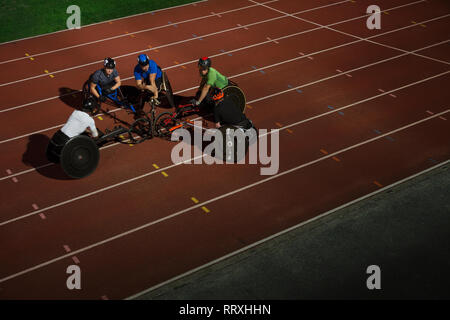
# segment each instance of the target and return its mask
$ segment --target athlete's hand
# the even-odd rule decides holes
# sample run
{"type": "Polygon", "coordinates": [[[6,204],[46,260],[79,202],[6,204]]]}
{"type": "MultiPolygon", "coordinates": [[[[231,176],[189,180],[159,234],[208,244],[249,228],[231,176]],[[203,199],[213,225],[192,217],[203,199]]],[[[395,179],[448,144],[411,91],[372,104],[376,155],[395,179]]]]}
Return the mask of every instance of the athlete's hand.
{"type": "Polygon", "coordinates": [[[110,94],[114,91],[110,89],[112,88],[106,88],[108,89],[104,89],[103,92],[105,95],[106,95],[110,94]]]}

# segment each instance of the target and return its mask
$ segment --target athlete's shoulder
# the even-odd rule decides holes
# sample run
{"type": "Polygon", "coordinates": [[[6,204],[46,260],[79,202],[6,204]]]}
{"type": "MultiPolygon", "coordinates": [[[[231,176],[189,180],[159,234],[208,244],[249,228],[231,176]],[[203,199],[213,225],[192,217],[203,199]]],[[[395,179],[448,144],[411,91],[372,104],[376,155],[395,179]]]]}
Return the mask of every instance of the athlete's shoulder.
{"type": "Polygon", "coordinates": [[[103,69],[100,69],[96,70],[93,74],[93,76],[99,76],[103,71],[103,69]]]}
{"type": "Polygon", "coordinates": [[[137,64],[134,68],[134,72],[138,72],[138,73],[142,72],[142,70],[139,64],[137,64]]]}

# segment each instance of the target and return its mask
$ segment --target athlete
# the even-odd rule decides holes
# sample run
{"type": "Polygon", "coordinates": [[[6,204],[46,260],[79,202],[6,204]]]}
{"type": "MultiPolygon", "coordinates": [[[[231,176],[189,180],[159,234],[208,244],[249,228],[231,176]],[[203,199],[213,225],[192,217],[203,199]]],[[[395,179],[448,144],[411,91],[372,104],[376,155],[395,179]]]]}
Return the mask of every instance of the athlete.
{"type": "Polygon", "coordinates": [[[211,103],[211,94],[210,90],[216,88],[221,89],[225,88],[228,84],[228,79],[218,71],[211,67],[211,59],[207,57],[199,58],[198,64],[199,72],[202,79],[198,90],[199,94],[198,99],[193,99],[191,102],[196,106],[200,105],[202,102],[211,103]]]}
{"type": "Polygon", "coordinates": [[[65,125],[52,136],[51,141],[53,143],[49,143],[49,151],[54,150],[56,148],[64,146],[70,139],[76,136],[87,133],[87,129],[91,134],[95,141],[95,139],[99,138],[99,132],[96,127],[94,119],[91,117],[94,111],[93,106],[95,101],[88,99],[82,106],[81,110],[77,110],[73,111],[65,125]]]}
{"type": "Polygon", "coordinates": [[[160,105],[160,101],[158,99],[158,94],[161,88],[162,80],[162,72],[161,68],[157,65],[155,61],[150,59],[146,54],[140,54],[138,57],[138,63],[134,69],[134,75],[136,82],[136,87],[143,91],[148,90],[154,94],[152,98],[155,105],[160,105]]]}
{"type": "Polygon", "coordinates": [[[110,94],[120,87],[121,83],[118,71],[116,69],[116,62],[111,58],[109,57],[104,59],[103,68],[98,70],[91,76],[90,91],[94,96],[102,102],[106,102],[106,95],[110,94]],[[98,85],[101,90],[101,95],[97,88],[98,85]]]}

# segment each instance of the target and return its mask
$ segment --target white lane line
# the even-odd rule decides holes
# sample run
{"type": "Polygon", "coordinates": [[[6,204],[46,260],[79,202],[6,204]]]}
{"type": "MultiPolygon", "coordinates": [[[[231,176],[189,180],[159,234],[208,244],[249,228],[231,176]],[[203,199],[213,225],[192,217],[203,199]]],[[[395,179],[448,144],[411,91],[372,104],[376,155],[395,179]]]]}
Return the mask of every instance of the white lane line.
{"type": "MultiPolygon", "coordinates": [[[[211,33],[204,35],[199,35],[198,37],[190,38],[154,47],[150,49],[147,47],[141,50],[117,56],[114,57],[116,60],[120,58],[125,57],[139,53],[145,52],[168,47],[189,42],[191,41],[195,41],[199,38],[203,38],[210,37],[215,35],[237,30],[248,27],[289,17],[303,12],[297,12],[292,14],[288,14],[252,23],[223,30],[211,33]]],[[[81,68],[83,67],[100,63],[102,60],[91,62],[86,64],[74,66],[69,68],[62,69],[50,72],[53,74],[55,74],[81,68]]],[[[0,87],[6,86],[24,81],[32,80],[38,78],[43,77],[48,75],[44,74],[39,74],[31,77],[4,83],[0,84],[0,87]]],[[[305,31],[309,32],[329,27],[327,26],[319,26],[319,27],[307,30],[305,31]]],[[[338,23],[345,23],[343,21],[338,23]]],[[[364,17],[368,16],[367,13],[364,17]]]]}
{"type": "MultiPolygon", "coordinates": [[[[353,145],[324,156],[269,177],[256,182],[234,190],[211,199],[184,209],[159,219],[150,222],[124,232],[115,235],[72,252],[47,261],[0,279],[0,283],[10,280],[22,275],[41,268],[66,258],[86,251],[144,229],[162,222],[176,217],[190,211],[246,190],[296,171],[319,162],[348,151],[378,140],[388,135],[391,135],[411,127],[433,119],[444,114],[448,113],[450,109],[448,109],[442,112],[409,124],[386,133],[353,145]]],[[[149,174],[141,175],[140,177],[144,177],[149,174]]],[[[205,155],[203,155],[195,158],[201,158],[205,155]]],[[[132,179],[133,181],[139,178],[139,177],[132,179]]],[[[183,162],[193,160],[190,159],[183,162]]]]}
{"type": "MultiPolygon", "coordinates": [[[[427,56],[414,53],[412,51],[404,50],[399,48],[374,41],[369,40],[368,38],[364,38],[342,31],[311,21],[297,16],[293,14],[290,14],[280,10],[274,8],[262,3],[259,3],[253,0],[247,0],[253,3],[258,4],[263,7],[270,9],[278,13],[287,15],[298,20],[326,28],[328,30],[336,32],[350,37],[364,41],[381,46],[398,51],[411,54],[423,58],[430,60],[448,65],[450,65],[450,62],[448,62],[438,59],[427,56]]],[[[447,18],[450,14],[442,16],[447,18]]]]}
{"type": "MultiPolygon", "coordinates": [[[[140,176],[117,183],[111,186],[105,187],[89,193],[82,195],[76,197],[36,211],[16,217],[12,219],[0,222],[0,226],[2,226],[28,217],[36,214],[42,212],[58,207],[90,196],[119,186],[156,173],[163,170],[167,170],[179,165],[187,161],[194,160],[194,158],[189,160],[168,166],[164,168],[144,174],[140,176]]],[[[290,125],[288,125],[280,129],[293,127],[313,120],[354,106],[366,102],[376,99],[380,97],[405,88],[445,75],[450,73],[450,70],[415,82],[377,95],[350,104],[309,118],[298,121],[290,125]]],[[[275,94],[264,97],[248,102],[250,104],[259,101],[300,88],[306,85],[287,90],[282,93],[275,94]]],[[[11,176],[6,177],[10,178],[11,176]]]]}
{"type": "MultiPolygon", "coordinates": [[[[153,14],[157,12],[169,10],[187,6],[194,4],[192,3],[187,3],[189,4],[184,4],[155,10],[127,16],[113,19],[81,26],[81,28],[85,28],[96,25],[103,24],[119,20],[131,18],[138,16],[149,14],[153,14]]],[[[36,38],[41,37],[43,37],[67,31],[73,31],[68,29],[65,29],[48,33],[18,39],[0,43],[0,46],[10,43],[16,43],[22,41],[36,38]]],[[[207,0],[201,0],[194,2],[195,3],[199,3],[209,1],[207,0]]]]}
{"type": "MultiPolygon", "coordinates": [[[[0,109],[0,113],[6,112],[21,108],[35,104],[43,102],[81,92],[77,90],[70,93],[60,95],[20,105],[1,110],[0,109]]],[[[270,40],[261,42],[239,48],[220,53],[218,54],[210,55],[210,57],[216,57],[244,50],[266,44],[270,43],[270,40]]],[[[279,37],[273,40],[282,40],[304,34],[322,29],[324,28],[322,27],[313,28],[284,36],[279,37]]],[[[369,39],[374,37],[383,35],[413,27],[413,25],[409,25],[396,29],[372,36],[365,39],[369,39]]],[[[367,17],[369,15],[365,15],[333,23],[327,26],[339,25],[346,22],[367,17]]],[[[189,61],[176,65],[169,66],[162,68],[166,70],[186,65],[192,63],[196,63],[197,59],[189,61]]],[[[442,19],[442,17],[438,17],[427,20],[421,22],[426,23],[436,20],[442,19]]],[[[363,40],[358,40],[342,45],[344,46],[360,42],[363,40]]],[[[403,6],[394,7],[386,10],[386,11],[398,9],[407,5],[401,5],[403,6]]],[[[126,78],[122,79],[124,81],[129,80],[134,78],[131,76],[126,78]]],[[[410,5],[412,5],[426,0],[422,0],[411,3],[410,5]]]]}
{"type": "MultiPolygon", "coordinates": [[[[314,116],[301,121],[298,123],[303,123],[342,110],[377,98],[416,85],[450,73],[450,71],[447,71],[406,85],[391,90],[387,92],[383,90],[383,93],[364,99],[342,107],[334,109],[331,111],[314,116]]],[[[42,168],[53,165],[53,163],[48,163],[43,165],[36,168],[29,169],[13,174],[12,173],[0,178],[0,181],[8,179],[17,176],[36,171],[42,168]]],[[[303,88],[317,83],[322,80],[318,80],[311,83],[305,84],[295,88],[282,92],[281,94],[294,90],[298,90],[299,88],[303,88]]],[[[248,102],[248,104],[269,98],[273,97],[278,94],[271,95],[261,98],[254,100],[248,102]]],[[[100,150],[115,146],[120,145],[120,143],[113,143],[113,144],[100,148],[100,150]]],[[[194,120],[200,119],[200,117],[193,119],[194,120]]],[[[323,78],[327,80],[331,77],[323,78]]]]}
{"type": "MultiPolygon", "coordinates": [[[[77,45],[61,48],[55,50],[39,53],[33,54],[33,56],[38,56],[42,55],[70,49],[82,46],[109,40],[117,38],[153,30],[165,27],[168,27],[168,25],[162,25],[162,26],[146,29],[124,35],[106,38],[84,43],[77,45]]],[[[296,14],[309,12],[345,3],[351,0],[345,0],[338,2],[329,4],[308,9],[303,10],[299,12],[295,13],[296,14]]],[[[214,12],[214,15],[218,15],[225,14],[258,6],[259,5],[254,4],[248,6],[234,9],[222,12],[218,14],[214,12]]],[[[175,24],[180,24],[197,20],[209,17],[212,15],[203,16],[191,19],[185,20],[179,22],[175,22],[175,24]]],[[[23,59],[27,59],[29,57],[20,57],[13,59],[9,60],[0,62],[2,64],[23,59]]],[[[267,4],[279,1],[280,0],[270,0],[262,3],[267,4]]],[[[114,21],[117,19],[106,21],[107,22],[114,21]]],[[[421,0],[417,2],[427,1],[425,0],[421,0]]],[[[249,30],[245,26],[244,29],[249,30]]],[[[241,26],[240,23],[236,25],[241,26]]],[[[10,41],[15,43],[17,41],[10,41]]],[[[67,31],[66,29],[61,31],[67,31]]],[[[153,11],[155,12],[159,10],[153,11]]],[[[207,1],[209,0],[202,0],[207,1]]]]}
{"type": "MultiPolygon", "coordinates": [[[[195,21],[208,18],[213,17],[218,14],[213,15],[211,14],[195,18],[184,20],[177,22],[173,22],[170,24],[166,24],[133,32],[128,33],[101,39],[83,43],[76,45],[61,48],[44,52],[31,54],[33,58],[40,56],[49,54],[59,52],[76,48],[101,42],[108,41],[141,33],[160,29],[170,27],[175,24],[177,25],[195,21]]],[[[219,14],[225,14],[247,9],[258,6],[254,4],[222,12],[219,14]]],[[[20,57],[4,61],[0,61],[0,65],[25,59],[30,58],[27,56],[23,57],[20,57]]],[[[278,1],[279,0],[271,0],[263,3],[266,4],[278,1]]]]}
{"type": "MultiPolygon", "coordinates": [[[[253,69],[249,71],[239,74],[228,77],[230,78],[237,77],[248,74],[253,72],[257,72],[261,70],[277,66],[282,64],[291,62],[296,60],[332,50],[350,45],[361,41],[363,40],[356,40],[351,42],[314,52],[307,55],[301,55],[303,56],[287,60],[267,66],[262,67],[258,69],[253,69]]],[[[416,52],[427,49],[432,47],[442,45],[450,40],[446,40],[441,42],[417,49],[410,52],[401,54],[375,63],[376,64],[382,63],[391,60],[416,52]]],[[[15,140],[30,136],[31,135],[44,132],[50,130],[63,126],[65,124],[62,124],[48,128],[39,130],[34,132],[11,138],[0,141],[0,144],[6,143],[15,140]]],[[[346,71],[348,73],[355,71],[374,65],[373,63],[368,65],[346,71]]],[[[197,87],[192,87],[173,93],[176,94],[184,92],[195,89],[197,87]]],[[[323,78],[326,80],[341,75],[339,74],[331,77],[323,78]]],[[[112,112],[123,110],[124,109],[118,108],[111,111],[112,112]]],[[[317,81],[324,81],[321,79],[317,81]]]]}
{"type": "Polygon", "coordinates": [[[375,195],[386,191],[398,185],[408,181],[418,176],[449,164],[450,160],[447,160],[443,162],[405,178],[360,197],[335,208],[318,215],[305,221],[283,230],[230,253],[200,266],[192,269],[184,273],[169,279],[156,285],[130,296],[124,299],[129,300],[135,299],[142,295],[146,294],[159,288],[185,277],[195,273],[210,266],[225,260],[243,252],[253,248],[273,239],[303,226],[309,223],[313,222],[331,214],[375,195]]]}

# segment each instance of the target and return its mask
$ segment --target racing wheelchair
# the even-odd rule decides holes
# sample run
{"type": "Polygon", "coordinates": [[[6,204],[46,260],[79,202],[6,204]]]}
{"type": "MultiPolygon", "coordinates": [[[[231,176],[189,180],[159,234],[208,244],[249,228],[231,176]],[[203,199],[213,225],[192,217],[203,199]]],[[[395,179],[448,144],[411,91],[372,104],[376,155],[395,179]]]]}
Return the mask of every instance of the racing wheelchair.
{"type": "MultiPolygon", "coordinates": [[[[191,103],[186,104],[181,104],[176,107],[174,112],[163,112],[155,119],[155,130],[159,137],[162,137],[170,140],[170,136],[173,131],[186,125],[186,124],[190,125],[190,121],[184,121],[183,119],[192,114],[200,113],[201,105],[195,106],[191,103]]],[[[229,84],[223,89],[224,95],[230,97],[236,105],[238,105],[242,112],[245,113],[246,103],[246,98],[244,93],[237,83],[229,80],[229,84]]],[[[199,90],[196,95],[197,97],[199,94],[199,90]]]]}
{"type": "MultiPolygon", "coordinates": [[[[100,134],[99,138],[93,139],[86,133],[70,138],[57,132],[50,141],[47,147],[46,154],[49,161],[60,164],[64,172],[70,177],[77,179],[86,177],[94,172],[98,165],[100,157],[99,148],[108,143],[113,142],[137,144],[154,137],[159,137],[168,138],[173,131],[186,125],[189,121],[184,121],[184,118],[194,113],[198,113],[200,108],[191,104],[187,104],[175,106],[172,89],[166,75],[165,74],[161,88],[161,92],[164,93],[169,103],[175,108],[175,112],[163,112],[156,118],[156,107],[152,100],[150,102],[151,110],[147,113],[139,113],[137,118],[132,124],[125,127],[120,125],[114,127],[112,130],[106,129],[104,133],[98,130],[100,134]]],[[[234,83],[230,84],[228,87],[224,89],[224,93],[231,96],[238,104],[242,111],[245,112],[245,96],[240,88],[234,83]]],[[[119,87],[116,91],[108,96],[112,101],[118,105],[129,109],[136,114],[137,110],[123,96],[119,87]]],[[[87,80],[83,87],[83,98],[95,105],[96,110],[100,110],[95,98],[89,91],[89,86],[90,82],[87,80]]],[[[113,117],[117,117],[114,113],[113,117]]]]}
{"type": "MultiPolygon", "coordinates": [[[[131,110],[133,113],[137,113],[135,107],[125,97],[122,92],[120,87],[110,92],[112,93],[105,94],[106,98],[115,105],[119,107],[131,110]]],[[[82,89],[82,102],[84,105],[86,101],[90,100],[92,101],[97,99],[94,96],[90,91],[90,87],[92,80],[92,75],[84,82],[82,89]]],[[[102,88],[98,85],[96,85],[96,89],[99,94],[103,95],[102,88]]]]}
{"type": "MultiPolygon", "coordinates": [[[[122,108],[130,110],[133,114],[138,114],[143,107],[146,101],[148,101],[148,92],[140,92],[136,104],[133,104],[128,97],[125,97],[120,87],[115,90],[105,95],[108,101],[114,105],[122,108]]],[[[173,108],[175,108],[174,98],[171,85],[167,75],[165,72],[162,72],[162,79],[160,87],[158,88],[160,93],[162,93],[166,98],[169,104],[173,108]]],[[[85,81],[82,88],[82,103],[85,104],[85,102],[89,100],[92,101],[97,100],[94,96],[90,91],[90,87],[92,80],[92,73],[88,80],[85,81]]],[[[103,94],[102,88],[98,85],[96,85],[97,92],[101,95],[103,94]]],[[[99,110],[99,104],[97,108],[99,110]]],[[[95,102],[98,104],[100,102],[95,102]]]]}

